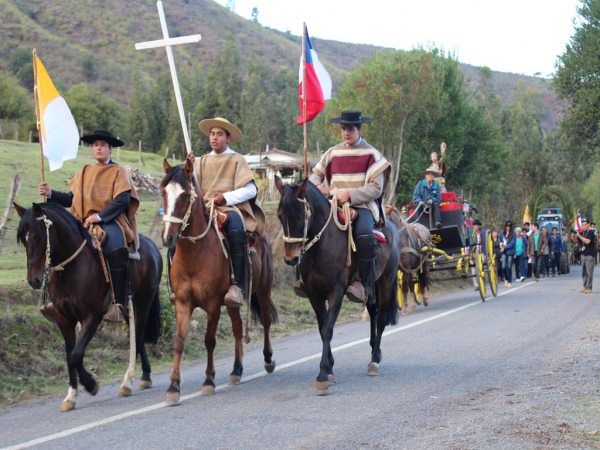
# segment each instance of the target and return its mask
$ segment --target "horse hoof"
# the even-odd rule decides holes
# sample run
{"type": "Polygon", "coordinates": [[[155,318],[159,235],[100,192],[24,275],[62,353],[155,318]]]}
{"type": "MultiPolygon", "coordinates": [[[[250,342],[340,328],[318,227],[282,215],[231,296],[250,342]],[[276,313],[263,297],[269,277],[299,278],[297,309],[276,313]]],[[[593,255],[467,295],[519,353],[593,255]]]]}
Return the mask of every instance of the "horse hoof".
{"type": "Polygon", "coordinates": [[[329,384],[329,380],[327,381],[317,381],[316,386],[316,394],[320,396],[325,395],[328,393],[329,384]]]}
{"type": "Polygon", "coordinates": [[[275,360],[271,360],[273,361],[269,364],[265,362],[264,363],[265,370],[269,373],[273,373],[276,367],[276,363],[275,360]]]}
{"type": "MultiPolygon", "coordinates": [[[[235,385],[240,384],[241,380],[241,377],[237,375],[232,375],[234,374],[230,375],[228,382],[228,385],[235,385]]],[[[211,395],[213,394],[208,394],[211,395]]]]}
{"type": "Polygon", "coordinates": [[[139,387],[140,390],[150,389],[152,386],[152,381],[150,380],[141,380],[139,387]]]}
{"type": "Polygon", "coordinates": [[[378,376],[379,374],[379,367],[378,363],[373,362],[369,365],[368,370],[368,376],[378,376]]]}
{"type": "Polygon", "coordinates": [[[211,396],[215,394],[215,387],[210,385],[204,385],[201,392],[201,396],[211,396]]]}
{"type": "Polygon", "coordinates": [[[407,315],[407,313],[406,309],[403,308],[402,311],[402,316],[403,316],[407,315]]]}
{"type": "Polygon", "coordinates": [[[76,403],[75,401],[70,401],[66,400],[62,402],[61,411],[62,412],[66,412],[71,411],[75,409],[76,403]]]}
{"type": "Polygon", "coordinates": [[[94,396],[98,393],[99,389],[99,383],[97,382],[96,381],[95,385],[91,391],[89,391],[89,394],[93,396],[94,396]]]}
{"type": "Polygon", "coordinates": [[[423,299],[423,305],[427,307],[428,305],[429,307],[429,304],[428,299],[423,299]]]}
{"type": "Polygon", "coordinates": [[[121,386],[120,390],[119,391],[119,397],[128,397],[132,395],[132,389],[126,386],[121,386]]]}
{"type": "Polygon", "coordinates": [[[166,404],[169,405],[174,405],[178,403],[179,402],[180,394],[179,392],[168,392],[167,395],[166,400],[166,404]]]}
{"type": "Polygon", "coordinates": [[[328,382],[329,386],[331,386],[335,384],[334,375],[332,374],[328,374],[328,382]]]}

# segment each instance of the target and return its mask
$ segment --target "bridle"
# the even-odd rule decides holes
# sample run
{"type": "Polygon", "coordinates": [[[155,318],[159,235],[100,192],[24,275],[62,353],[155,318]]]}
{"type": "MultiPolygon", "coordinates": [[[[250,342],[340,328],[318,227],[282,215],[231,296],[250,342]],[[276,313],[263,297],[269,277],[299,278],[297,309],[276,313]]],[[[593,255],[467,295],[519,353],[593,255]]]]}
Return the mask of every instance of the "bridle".
{"type": "Polygon", "coordinates": [[[182,219],[174,216],[168,215],[163,216],[163,222],[182,224],[177,237],[195,243],[206,236],[212,225],[213,225],[218,235],[225,257],[229,258],[223,242],[223,237],[219,229],[217,221],[217,215],[213,213],[215,208],[214,197],[210,203],[210,213],[206,228],[199,236],[182,236],[181,232],[185,230],[189,225],[188,221],[191,214],[192,207],[198,195],[193,189],[190,195],[188,207],[185,214],[182,219]]]}
{"type": "Polygon", "coordinates": [[[345,224],[341,224],[338,220],[337,215],[338,206],[337,205],[337,197],[334,195],[331,201],[331,208],[326,223],[310,242],[308,242],[308,226],[311,215],[310,206],[306,198],[297,198],[295,199],[304,204],[304,229],[302,238],[295,238],[289,237],[289,219],[287,225],[287,237],[284,231],[282,238],[284,242],[290,244],[302,242],[301,254],[306,253],[313,245],[317,243],[328,226],[333,216],[336,225],[340,231],[344,231],[348,230],[349,235],[348,242],[348,247],[347,266],[351,266],[351,252],[355,247],[352,236],[351,225],[351,215],[349,202],[343,205],[343,213],[345,220],[345,224]]]}

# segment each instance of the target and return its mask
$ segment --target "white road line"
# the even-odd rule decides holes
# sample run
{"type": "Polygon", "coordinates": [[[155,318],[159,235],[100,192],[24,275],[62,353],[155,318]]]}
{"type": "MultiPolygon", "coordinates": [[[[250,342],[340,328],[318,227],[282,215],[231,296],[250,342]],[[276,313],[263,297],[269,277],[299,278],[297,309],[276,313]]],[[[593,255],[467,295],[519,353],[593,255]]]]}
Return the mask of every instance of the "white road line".
{"type": "MultiPolygon", "coordinates": [[[[162,402],[161,403],[120,414],[46,436],[9,447],[0,448],[0,450],[15,450],[27,448],[72,435],[93,428],[122,419],[138,415],[166,407],[166,403],[162,402]]],[[[483,301],[479,300],[428,318],[400,327],[384,332],[384,336],[389,335],[415,327],[452,314],[482,303],[483,301]]],[[[321,357],[321,353],[317,353],[303,358],[286,363],[276,367],[275,371],[279,371],[321,357]]],[[[360,344],[369,342],[370,338],[366,338],[347,343],[333,348],[331,352],[335,352],[353,347],[360,344]]],[[[263,371],[243,378],[241,382],[247,382],[268,375],[267,371],[263,371]]],[[[499,297],[535,283],[531,282],[508,290],[497,295],[499,297]]],[[[181,402],[192,399],[201,395],[201,391],[194,393],[180,397],[181,402]]],[[[232,386],[225,384],[216,387],[216,390],[221,390],[232,386]]],[[[486,301],[493,300],[492,297],[486,301]]]]}

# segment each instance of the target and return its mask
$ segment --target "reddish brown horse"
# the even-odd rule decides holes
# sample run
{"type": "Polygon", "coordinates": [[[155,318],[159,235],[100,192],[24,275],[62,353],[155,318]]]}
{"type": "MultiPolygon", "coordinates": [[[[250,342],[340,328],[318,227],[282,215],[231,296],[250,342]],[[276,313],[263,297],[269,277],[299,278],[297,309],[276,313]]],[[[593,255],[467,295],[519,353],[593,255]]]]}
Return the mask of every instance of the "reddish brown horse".
{"type": "MultiPolygon", "coordinates": [[[[179,402],[181,377],[180,365],[191,316],[194,309],[199,307],[206,311],[208,323],[205,338],[205,345],[208,353],[206,375],[201,395],[213,395],[215,391],[215,371],[213,355],[216,343],[216,333],[224,297],[230,285],[230,263],[223,250],[221,240],[209,216],[209,212],[200,194],[194,202],[195,194],[201,192],[193,175],[193,164],[187,159],[184,167],[171,167],[165,159],[164,168],[166,175],[161,184],[165,213],[185,223],[165,222],[162,232],[163,245],[176,248],[170,271],[171,282],[176,299],[175,306],[177,329],[174,345],[173,367],[166,399],[167,405],[179,402]],[[196,238],[193,242],[188,238],[196,238]]],[[[255,319],[260,319],[264,328],[264,367],[270,374],[275,368],[269,334],[271,324],[277,320],[277,312],[271,300],[271,289],[273,281],[273,271],[271,245],[266,234],[256,237],[255,251],[251,251],[252,286],[251,307],[255,319]]],[[[235,355],[234,366],[229,378],[229,385],[240,383],[243,370],[242,321],[239,308],[226,307],[231,320],[235,341],[235,355]]]]}
{"type": "MultiPolygon", "coordinates": [[[[286,242],[284,246],[284,261],[290,265],[298,265],[310,301],[316,315],[323,344],[322,357],[316,387],[317,394],[322,395],[327,393],[329,385],[334,383],[333,367],[334,361],[331,349],[334,325],[342,305],[342,300],[348,287],[355,279],[357,272],[356,256],[352,254],[351,266],[347,266],[348,233],[341,231],[329,219],[331,212],[331,204],[314,184],[307,180],[284,186],[280,179],[276,177],[276,185],[281,195],[278,211],[278,216],[288,240],[305,241],[293,243],[286,242]],[[304,242],[313,242],[312,246],[303,253],[304,242]]],[[[396,274],[399,257],[397,243],[398,235],[395,226],[385,226],[382,230],[387,242],[379,245],[376,263],[377,270],[375,288],[375,298],[367,302],[371,323],[370,344],[372,348],[368,374],[373,376],[378,375],[382,356],[380,346],[383,333],[386,326],[396,324],[398,311],[396,274]]]]}
{"type": "MultiPolygon", "coordinates": [[[[83,361],[86,347],[93,337],[110,302],[109,289],[97,251],[92,243],[90,234],[74,216],[58,204],[46,203],[42,205],[34,204],[29,210],[14,204],[21,219],[16,237],[25,247],[27,255],[27,280],[34,289],[48,288],[49,296],[55,307],[57,323],[64,337],[70,386],[69,392],[62,405],[62,411],[68,411],[75,408],[77,393],[77,374],[81,383],[91,395],[96,395],[100,386],[84,368],[83,361]],[[49,278],[45,279],[46,255],[48,244],[47,234],[49,238],[50,260],[52,266],[63,264],[75,255],[74,259],[64,265],[64,270],[50,271],[49,278]],[[75,329],[78,321],[81,325],[80,337],[77,341],[75,329]]],[[[135,355],[140,354],[143,373],[139,389],[151,388],[150,365],[143,343],[157,343],[160,327],[159,285],[163,266],[162,258],[156,244],[140,234],[139,261],[130,261],[130,283],[134,310],[135,332],[135,354],[130,354],[130,366],[120,391],[120,396],[131,396],[131,379],[135,370],[135,355]]]]}

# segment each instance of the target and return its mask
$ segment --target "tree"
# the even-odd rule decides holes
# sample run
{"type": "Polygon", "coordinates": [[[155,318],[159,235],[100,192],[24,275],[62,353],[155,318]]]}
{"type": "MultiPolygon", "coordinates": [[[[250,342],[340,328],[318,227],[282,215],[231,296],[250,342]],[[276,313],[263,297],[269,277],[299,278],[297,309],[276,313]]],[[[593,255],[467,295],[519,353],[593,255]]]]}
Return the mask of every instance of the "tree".
{"type": "Polygon", "coordinates": [[[560,101],[566,104],[567,114],[560,125],[575,145],[583,144],[591,148],[597,147],[600,142],[599,130],[600,118],[600,86],[597,82],[600,72],[600,47],[598,43],[600,39],[600,0],[582,0],[582,6],[576,8],[579,16],[575,23],[575,32],[566,46],[564,53],[559,56],[555,65],[556,73],[552,83],[560,101]]]}
{"type": "Polygon", "coordinates": [[[133,81],[133,94],[129,104],[128,119],[128,129],[132,143],[140,141],[144,141],[148,130],[148,123],[146,117],[146,110],[148,100],[144,86],[137,73],[134,73],[132,77],[133,81]]]}
{"type": "Polygon", "coordinates": [[[234,0],[227,0],[227,5],[226,7],[231,11],[235,11],[235,5],[236,1],[234,0]]]}
{"type": "MultiPolygon", "coordinates": [[[[18,85],[18,81],[13,77],[7,74],[0,74],[0,120],[7,120],[12,121],[19,120],[34,111],[35,107],[26,90],[18,85]]],[[[4,140],[4,135],[0,125],[0,138],[4,140]]]]}
{"type": "Polygon", "coordinates": [[[86,85],[74,85],[71,90],[64,97],[69,107],[78,126],[83,126],[84,132],[90,132],[97,129],[110,130],[113,134],[123,137],[126,130],[122,118],[122,111],[118,104],[113,100],[106,97],[98,91],[91,89],[86,85]]]}
{"type": "Polygon", "coordinates": [[[258,17],[259,11],[257,7],[253,7],[251,14],[251,20],[255,22],[255,23],[259,23],[258,21],[258,17]]]}
{"type": "Polygon", "coordinates": [[[9,67],[12,73],[16,75],[23,66],[33,62],[32,51],[29,47],[19,46],[12,52],[10,58],[9,63],[9,67]]]}
{"type": "Polygon", "coordinates": [[[96,56],[92,53],[86,53],[82,58],[82,67],[84,76],[89,79],[94,79],[98,77],[98,62],[96,56]]]}

